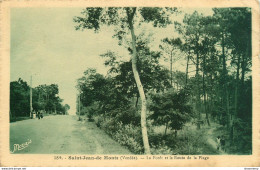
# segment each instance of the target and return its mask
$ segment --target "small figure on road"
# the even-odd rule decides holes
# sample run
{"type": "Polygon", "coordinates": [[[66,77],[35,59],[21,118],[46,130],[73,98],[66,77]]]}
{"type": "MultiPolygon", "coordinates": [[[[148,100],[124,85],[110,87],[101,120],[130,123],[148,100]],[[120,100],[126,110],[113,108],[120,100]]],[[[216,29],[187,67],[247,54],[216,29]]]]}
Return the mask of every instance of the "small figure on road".
{"type": "Polygon", "coordinates": [[[225,153],[225,139],[223,135],[220,140],[221,148],[225,153]]]}
{"type": "Polygon", "coordinates": [[[40,119],[40,113],[38,111],[37,114],[38,119],[40,119]]]}
{"type": "Polygon", "coordinates": [[[43,114],[44,113],[40,112],[40,117],[43,118],[43,114]]]}
{"type": "Polygon", "coordinates": [[[219,135],[217,138],[217,150],[219,150],[221,145],[221,140],[219,135]]]}

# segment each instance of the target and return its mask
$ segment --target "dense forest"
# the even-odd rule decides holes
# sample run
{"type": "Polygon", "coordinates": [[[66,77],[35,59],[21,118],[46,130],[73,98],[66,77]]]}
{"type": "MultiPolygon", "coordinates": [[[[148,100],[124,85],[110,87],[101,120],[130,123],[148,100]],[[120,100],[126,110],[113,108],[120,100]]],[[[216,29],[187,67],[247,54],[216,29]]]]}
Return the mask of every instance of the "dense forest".
{"type": "MultiPolygon", "coordinates": [[[[59,89],[57,84],[53,84],[49,85],[43,84],[45,85],[40,85],[34,88],[32,88],[32,104],[33,112],[37,112],[42,111],[47,114],[67,114],[70,107],[68,104],[63,105],[62,103],[63,99],[62,99],[58,96],[59,92],[59,89]]],[[[10,120],[13,121],[20,117],[30,117],[30,86],[27,84],[28,83],[20,78],[19,77],[18,81],[14,81],[10,83],[10,120]]]]}
{"type": "Polygon", "coordinates": [[[82,15],[74,18],[76,25],[76,30],[94,30],[98,35],[98,31],[108,26],[113,27],[115,32],[113,38],[118,40],[118,45],[125,47],[131,57],[125,60],[125,56],[121,56],[115,52],[110,50],[100,56],[105,60],[104,65],[110,69],[106,75],[99,74],[95,68],[87,68],[82,77],[78,79],[77,86],[79,96],[77,100],[78,114],[85,115],[99,127],[105,131],[121,144],[128,147],[133,153],[140,154],[252,154],[252,83],[251,68],[252,64],[251,9],[247,8],[211,8],[212,15],[204,15],[196,10],[192,13],[183,13],[182,9],[174,8],[138,8],[134,7],[114,8],[107,8],[87,8],[82,11],[82,15]],[[153,35],[146,35],[141,26],[150,24],[152,30],[161,30],[161,34],[165,36],[156,49],[152,48],[153,40],[153,35]],[[226,149],[220,150],[215,149],[217,135],[225,140],[226,149]],[[164,34],[164,27],[173,26],[172,34],[164,34]],[[174,69],[181,61],[185,61],[184,69],[174,69]],[[180,16],[184,16],[182,21],[174,20],[180,16]]]}

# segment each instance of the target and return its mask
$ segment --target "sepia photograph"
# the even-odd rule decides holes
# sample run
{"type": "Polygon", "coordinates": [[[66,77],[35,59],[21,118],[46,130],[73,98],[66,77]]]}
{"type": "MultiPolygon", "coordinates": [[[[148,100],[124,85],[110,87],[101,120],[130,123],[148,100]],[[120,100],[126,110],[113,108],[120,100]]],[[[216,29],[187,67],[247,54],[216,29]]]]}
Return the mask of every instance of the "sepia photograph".
{"type": "Polygon", "coordinates": [[[29,167],[198,167],[260,166],[260,126],[259,103],[260,99],[259,12],[255,1],[230,1],[224,0],[208,2],[204,0],[194,0],[194,4],[187,1],[177,1],[173,4],[168,0],[146,2],[126,0],[121,2],[92,0],[65,1],[14,1],[10,0],[0,3],[0,149],[0,166],[29,167]]]}
{"type": "Polygon", "coordinates": [[[252,59],[252,32],[251,8],[191,8],[127,7],[90,7],[86,8],[11,8],[10,99],[10,152],[16,154],[133,154],[174,155],[252,155],[252,77],[251,73],[252,59]]]}

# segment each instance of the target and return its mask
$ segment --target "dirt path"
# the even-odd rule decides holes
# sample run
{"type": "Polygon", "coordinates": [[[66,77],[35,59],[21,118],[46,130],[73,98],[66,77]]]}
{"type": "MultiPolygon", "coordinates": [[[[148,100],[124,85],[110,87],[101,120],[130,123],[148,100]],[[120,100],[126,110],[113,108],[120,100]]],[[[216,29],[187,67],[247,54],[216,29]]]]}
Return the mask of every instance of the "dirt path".
{"type": "MultiPolygon", "coordinates": [[[[208,137],[207,141],[211,146],[217,150],[217,143],[214,139],[213,141],[214,138],[213,135],[214,128],[210,128],[207,132],[208,133],[208,137]]],[[[226,153],[222,150],[218,150],[218,152],[222,155],[224,155],[226,153]]]]}
{"type": "Polygon", "coordinates": [[[14,153],[26,153],[49,154],[130,154],[132,153],[113,140],[104,132],[95,126],[95,124],[91,122],[77,121],[77,116],[64,116],[59,115],[55,116],[49,116],[39,120],[38,119],[26,120],[13,123],[10,124],[10,151],[14,151],[14,144],[19,144],[20,146],[26,142],[31,141],[26,148],[19,150],[14,153]]]}

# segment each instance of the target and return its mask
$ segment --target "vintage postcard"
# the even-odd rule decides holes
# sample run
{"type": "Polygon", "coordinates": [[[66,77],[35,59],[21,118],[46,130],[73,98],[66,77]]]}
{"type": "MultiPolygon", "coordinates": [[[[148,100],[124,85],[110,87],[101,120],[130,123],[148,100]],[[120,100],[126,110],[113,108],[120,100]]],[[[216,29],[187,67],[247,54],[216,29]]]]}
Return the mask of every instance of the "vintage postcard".
{"type": "Polygon", "coordinates": [[[150,166],[177,166],[192,167],[196,166],[225,167],[233,166],[248,167],[260,167],[260,99],[259,28],[259,2],[255,0],[190,0],[162,0],[141,1],[127,0],[118,1],[114,0],[79,0],[75,1],[61,0],[2,0],[0,4],[0,109],[0,166],[46,167],[73,166],[77,167],[94,166],[150,166]]]}

